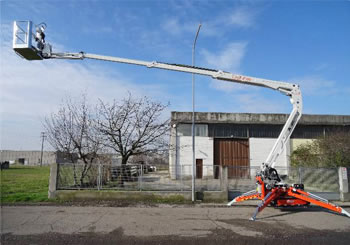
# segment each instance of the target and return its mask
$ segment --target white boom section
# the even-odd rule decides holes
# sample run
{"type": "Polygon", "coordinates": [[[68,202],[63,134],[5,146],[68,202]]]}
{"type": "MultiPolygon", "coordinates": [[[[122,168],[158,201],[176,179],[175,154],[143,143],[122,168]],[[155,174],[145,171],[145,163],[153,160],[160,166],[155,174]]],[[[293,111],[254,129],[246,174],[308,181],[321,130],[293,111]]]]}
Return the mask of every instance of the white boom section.
{"type": "Polygon", "coordinates": [[[67,59],[85,59],[85,58],[129,64],[144,66],[148,68],[156,68],[202,75],[209,76],[215,79],[238,83],[264,87],[277,90],[290,97],[290,101],[293,105],[293,109],[286,122],[280,134],[268,156],[262,166],[263,170],[265,166],[274,167],[277,159],[284,149],[286,144],[302,114],[302,98],[299,85],[283,82],[264,79],[234,74],[218,70],[174,64],[163,63],[154,61],[150,62],[123,58],[90,54],[82,52],[78,53],[52,53],[50,58],[67,59]]]}
{"type": "Polygon", "coordinates": [[[151,68],[156,68],[189,73],[210,76],[215,79],[238,83],[264,87],[277,90],[290,97],[293,109],[289,117],[267,158],[262,165],[262,170],[265,170],[265,167],[274,167],[277,159],[282,152],[296,125],[302,114],[302,99],[300,89],[298,85],[294,84],[239,75],[223,71],[184,65],[162,63],[158,62],[151,62],[114,57],[92,54],[88,54],[83,52],[77,53],[52,53],[52,49],[51,45],[45,42],[45,36],[44,32],[47,24],[42,23],[36,26],[36,34],[32,33],[33,25],[32,21],[14,21],[13,46],[14,51],[22,57],[28,60],[38,60],[55,58],[60,59],[82,59],[86,58],[100,60],[122,63],[144,66],[151,68]],[[36,43],[37,48],[33,46],[33,38],[36,43]]]}

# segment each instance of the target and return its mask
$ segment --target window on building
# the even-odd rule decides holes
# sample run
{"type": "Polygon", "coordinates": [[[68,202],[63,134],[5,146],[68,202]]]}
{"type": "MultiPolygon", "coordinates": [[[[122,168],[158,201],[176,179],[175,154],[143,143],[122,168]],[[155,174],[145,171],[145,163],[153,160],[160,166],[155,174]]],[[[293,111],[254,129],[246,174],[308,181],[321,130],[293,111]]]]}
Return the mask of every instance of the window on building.
{"type": "Polygon", "coordinates": [[[197,124],[199,125],[195,125],[195,135],[198,136],[207,137],[208,135],[208,125],[204,124],[197,124]]]}
{"type": "Polygon", "coordinates": [[[177,132],[178,136],[191,136],[191,125],[189,124],[178,124],[177,128],[177,132]]]}
{"type": "Polygon", "coordinates": [[[248,136],[249,125],[241,124],[231,124],[221,123],[219,124],[209,124],[208,131],[209,129],[209,137],[220,138],[230,138],[234,137],[247,138],[248,136]]]}
{"type": "MultiPolygon", "coordinates": [[[[192,136],[192,124],[179,124],[177,130],[178,137],[179,136],[192,136]]],[[[195,127],[195,136],[206,137],[208,136],[208,125],[206,124],[196,124],[195,127]]]]}

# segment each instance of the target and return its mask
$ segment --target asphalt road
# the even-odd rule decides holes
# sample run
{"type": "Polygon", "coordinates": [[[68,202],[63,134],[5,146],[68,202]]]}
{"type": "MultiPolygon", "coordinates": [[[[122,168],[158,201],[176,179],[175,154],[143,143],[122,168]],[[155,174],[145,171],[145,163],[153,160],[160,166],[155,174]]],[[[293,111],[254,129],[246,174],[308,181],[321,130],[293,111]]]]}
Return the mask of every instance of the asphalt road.
{"type": "MultiPolygon", "coordinates": [[[[190,206],[161,205],[156,207],[137,206],[139,207],[69,206],[4,206],[1,210],[2,215],[1,220],[2,244],[143,244],[193,244],[282,244],[332,244],[350,244],[350,218],[328,212],[318,208],[303,209],[298,211],[281,210],[268,207],[259,215],[256,221],[248,221],[256,207],[239,206],[233,207],[200,205],[190,206]]],[[[345,209],[350,212],[350,207],[345,209]]]]}

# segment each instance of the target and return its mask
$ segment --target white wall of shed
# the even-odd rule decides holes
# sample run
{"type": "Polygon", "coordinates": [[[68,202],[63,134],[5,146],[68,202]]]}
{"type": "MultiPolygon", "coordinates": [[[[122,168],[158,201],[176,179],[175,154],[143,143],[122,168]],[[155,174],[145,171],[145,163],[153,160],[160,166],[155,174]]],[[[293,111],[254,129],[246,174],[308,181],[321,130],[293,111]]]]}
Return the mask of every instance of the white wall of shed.
{"type": "MultiPolygon", "coordinates": [[[[250,156],[250,164],[251,168],[259,168],[261,165],[266,159],[276,141],[276,138],[249,138],[250,156]]],[[[278,168],[282,168],[286,169],[289,165],[290,147],[289,141],[285,148],[278,158],[274,167],[278,169],[278,168]]],[[[279,173],[283,173],[287,171],[278,171],[279,173]]]]}
{"type": "Polygon", "coordinates": [[[291,139],[291,152],[295,151],[299,146],[306,144],[310,144],[315,140],[313,139],[291,139]]]}
{"type": "Polygon", "coordinates": [[[171,127],[170,141],[169,154],[169,172],[171,179],[176,179],[176,173],[177,163],[176,161],[178,152],[177,139],[177,131],[175,127],[171,127]]]}
{"type": "MultiPolygon", "coordinates": [[[[193,160],[192,153],[192,136],[182,136],[177,138],[178,152],[176,161],[177,171],[177,175],[187,176],[192,175],[192,164],[193,160]]],[[[203,176],[213,176],[213,159],[214,155],[213,151],[214,145],[213,147],[214,142],[213,138],[207,137],[195,137],[195,159],[203,159],[203,176]]]]}
{"type": "MultiPolygon", "coordinates": [[[[172,178],[183,176],[192,176],[192,136],[178,136],[175,141],[173,136],[173,144],[177,146],[176,148],[172,149],[169,159],[169,170],[172,178]]],[[[250,160],[250,167],[254,169],[261,167],[261,163],[265,161],[275,142],[276,142],[276,138],[249,138],[250,160]]],[[[203,176],[213,176],[214,148],[214,139],[209,137],[196,137],[196,159],[203,159],[203,176]]],[[[279,157],[275,165],[276,168],[287,168],[289,165],[290,150],[291,146],[288,140],[286,148],[279,157]]],[[[279,171],[279,173],[283,174],[287,171],[279,171]]]]}

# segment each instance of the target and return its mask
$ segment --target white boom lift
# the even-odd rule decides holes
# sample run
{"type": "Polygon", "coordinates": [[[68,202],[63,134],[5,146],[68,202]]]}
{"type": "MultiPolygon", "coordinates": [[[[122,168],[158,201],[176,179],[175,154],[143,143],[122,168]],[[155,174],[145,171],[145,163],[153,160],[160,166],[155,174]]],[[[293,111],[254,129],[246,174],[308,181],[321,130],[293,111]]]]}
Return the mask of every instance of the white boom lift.
{"type": "Polygon", "coordinates": [[[251,220],[255,220],[257,213],[270,204],[274,206],[295,206],[306,205],[313,203],[336,212],[344,214],[350,217],[350,214],[342,208],[330,203],[326,200],[303,190],[303,184],[295,184],[291,186],[283,183],[279,177],[277,172],[274,168],[277,159],[284,149],[302,114],[302,97],[299,85],[288,83],[229,73],[224,71],[184,65],[178,64],[172,64],[153,61],[150,62],[123,58],[91,54],[82,52],[76,53],[56,53],[52,52],[52,46],[45,42],[45,35],[46,23],[41,23],[35,26],[35,33],[33,33],[33,23],[30,21],[14,21],[13,44],[13,48],[16,53],[23,58],[29,60],[58,59],[70,59],[74,60],[93,59],[121,63],[143,66],[150,68],[155,68],[195,74],[209,76],[215,79],[244,84],[269,88],[280,92],[289,97],[293,108],[279,136],[265,161],[261,166],[261,171],[257,173],[256,179],[258,187],[258,191],[253,190],[235,198],[228,205],[233,203],[250,199],[261,199],[262,203],[258,207],[251,220]],[[36,46],[32,45],[34,39],[36,46]]]}

